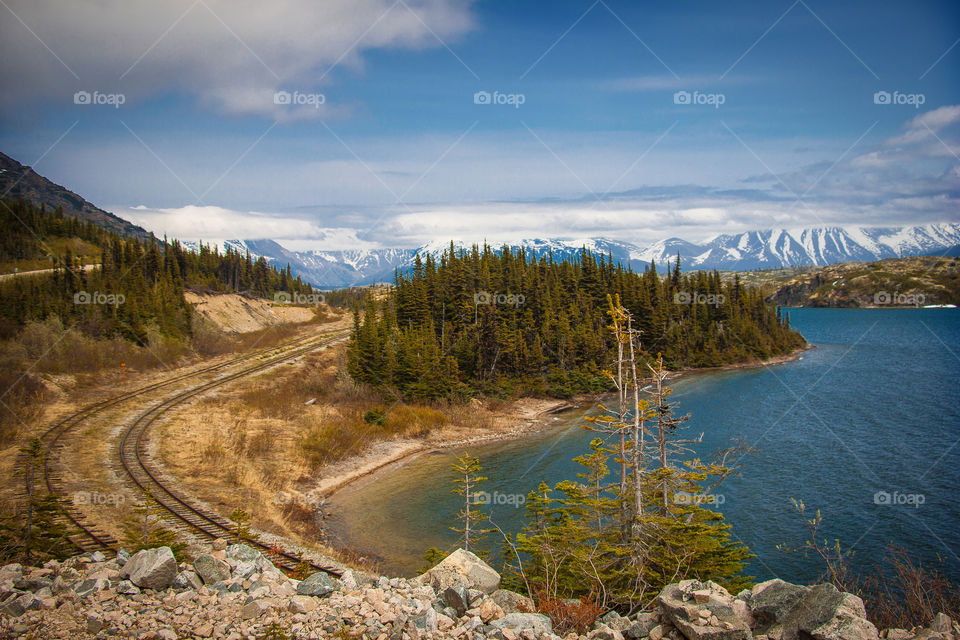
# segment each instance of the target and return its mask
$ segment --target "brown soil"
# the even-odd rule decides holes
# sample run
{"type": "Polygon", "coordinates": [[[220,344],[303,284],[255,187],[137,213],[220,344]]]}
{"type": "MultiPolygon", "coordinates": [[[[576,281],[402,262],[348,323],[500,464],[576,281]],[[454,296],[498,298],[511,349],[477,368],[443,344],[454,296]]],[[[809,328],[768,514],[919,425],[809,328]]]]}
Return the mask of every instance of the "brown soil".
{"type": "Polygon", "coordinates": [[[310,307],[276,304],[257,298],[251,298],[237,294],[202,294],[186,291],[185,297],[199,315],[211,321],[224,331],[235,333],[245,333],[281,324],[306,322],[314,318],[314,308],[310,307]]]}

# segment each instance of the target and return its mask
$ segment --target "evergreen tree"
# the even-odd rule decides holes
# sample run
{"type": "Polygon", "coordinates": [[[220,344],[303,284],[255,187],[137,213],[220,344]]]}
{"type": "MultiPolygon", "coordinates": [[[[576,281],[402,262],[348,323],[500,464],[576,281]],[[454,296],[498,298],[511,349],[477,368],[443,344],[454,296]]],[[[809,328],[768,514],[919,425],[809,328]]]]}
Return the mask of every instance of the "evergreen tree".
{"type": "Polygon", "coordinates": [[[39,438],[34,438],[24,447],[19,450],[23,463],[24,499],[15,512],[0,517],[0,553],[6,561],[16,560],[31,564],[51,558],[67,557],[74,548],[68,537],[75,531],[64,523],[63,509],[55,495],[47,493],[35,484],[46,459],[46,452],[39,438]]]}
{"type": "Polygon", "coordinates": [[[804,344],[801,336],[788,328],[757,290],[735,282],[724,286],[716,272],[682,273],[680,257],[663,279],[653,263],[642,275],[584,249],[573,261],[555,261],[551,254],[536,257],[523,250],[474,246],[468,250],[447,249],[439,259],[416,257],[413,267],[395,272],[394,286],[381,301],[367,300],[362,322],[352,338],[350,371],[355,380],[417,398],[485,394],[493,396],[548,395],[560,397],[611,390],[611,379],[604,370],[611,359],[620,363],[618,343],[628,352],[631,340],[622,341],[604,330],[609,321],[610,296],[617,296],[622,322],[628,323],[637,365],[643,369],[661,354],[667,368],[714,366],[786,353],[804,344]]]}
{"type": "Polygon", "coordinates": [[[169,547],[177,557],[186,548],[186,544],[180,540],[174,531],[164,526],[164,515],[167,511],[154,501],[151,493],[145,489],[142,500],[132,505],[129,513],[121,519],[122,530],[121,541],[126,549],[131,552],[163,546],[169,547]]]}
{"type": "Polygon", "coordinates": [[[489,518],[487,514],[476,507],[485,494],[479,490],[478,486],[488,478],[479,475],[482,470],[478,458],[465,453],[452,464],[452,468],[457,475],[454,480],[455,486],[452,493],[463,497],[464,505],[457,515],[459,525],[450,529],[460,534],[463,548],[483,557],[488,554],[479,546],[492,529],[484,527],[489,518]]]}

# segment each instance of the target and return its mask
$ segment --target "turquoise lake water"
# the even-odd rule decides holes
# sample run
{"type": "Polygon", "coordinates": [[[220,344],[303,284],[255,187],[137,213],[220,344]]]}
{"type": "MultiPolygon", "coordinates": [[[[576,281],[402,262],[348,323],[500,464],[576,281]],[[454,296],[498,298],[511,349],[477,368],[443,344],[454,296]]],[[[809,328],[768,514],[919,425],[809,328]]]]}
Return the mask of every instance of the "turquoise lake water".
{"type": "MultiPolygon", "coordinates": [[[[854,567],[872,567],[890,542],[906,547],[926,564],[939,563],[955,579],[960,572],[960,309],[853,310],[849,309],[791,309],[791,322],[815,347],[795,361],[769,367],[700,373],[679,378],[673,382],[679,414],[691,413],[687,435],[705,434],[695,451],[703,458],[741,438],[757,450],[742,460],[741,476],[729,479],[714,492],[734,535],[755,553],[746,573],[761,579],[779,576],[795,582],[814,580],[822,569],[813,559],[776,550],[778,543],[802,544],[806,531],[789,498],[798,498],[824,515],[821,537],[838,538],[845,547],[854,549],[854,567]]],[[[422,552],[431,545],[447,549],[457,537],[449,528],[460,505],[450,491],[453,476],[449,466],[457,451],[422,455],[393,470],[346,489],[334,497],[330,524],[336,540],[379,560],[384,570],[413,575],[422,565],[422,552]]],[[[579,427],[590,407],[558,415],[552,428],[523,440],[470,448],[471,455],[480,455],[492,500],[490,516],[503,530],[516,531],[523,525],[521,498],[543,479],[551,485],[580,471],[572,458],[586,451],[593,434],[579,427]]]]}

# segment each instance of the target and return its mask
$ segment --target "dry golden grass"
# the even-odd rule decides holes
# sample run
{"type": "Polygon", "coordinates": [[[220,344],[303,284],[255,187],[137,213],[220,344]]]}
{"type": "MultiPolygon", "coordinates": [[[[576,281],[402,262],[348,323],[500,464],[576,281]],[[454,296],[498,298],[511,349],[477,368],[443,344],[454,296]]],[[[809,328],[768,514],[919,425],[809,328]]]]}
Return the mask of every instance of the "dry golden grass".
{"type": "MultiPolygon", "coordinates": [[[[16,413],[6,412],[7,418],[0,419],[0,476],[6,480],[0,484],[0,499],[12,500],[24,481],[13,472],[17,451],[30,438],[40,434],[56,422],[90,403],[229,358],[201,358],[201,351],[174,341],[153,341],[149,350],[118,339],[98,340],[82,334],[75,328],[65,328],[56,321],[30,324],[18,339],[0,341],[0,367],[18,382],[7,396],[17,398],[16,413]],[[21,377],[22,363],[34,362],[30,375],[21,377]],[[115,366],[118,361],[128,363],[123,378],[115,366]]],[[[63,462],[62,473],[66,498],[70,502],[75,492],[108,498],[108,503],[80,505],[85,514],[107,532],[117,536],[119,519],[127,513],[134,495],[126,490],[123,474],[107,463],[115,457],[114,439],[140,401],[132,400],[106,412],[95,414],[63,439],[64,448],[58,456],[63,462]]],[[[329,319],[318,314],[311,323],[273,327],[241,336],[218,335],[225,340],[224,354],[253,349],[269,348],[306,332],[313,332],[312,326],[329,319]]],[[[272,444],[269,431],[247,433],[242,449],[255,458],[269,458],[272,444]]],[[[245,481],[246,470],[232,462],[233,449],[224,448],[218,463],[228,467],[236,485],[245,481]]],[[[172,392],[189,384],[185,382],[157,393],[172,392]]],[[[206,452],[208,463],[217,453],[211,446],[206,452]]],[[[270,464],[263,464],[263,473],[271,475],[270,464]]],[[[157,397],[151,396],[142,402],[153,402],[157,397]]]]}
{"type": "Polygon", "coordinates": [[[477,400],[465,405],[442,402],[412,405],[394,402],[393,398],[353,384],[345,374],[345,344],[309,355],[294,366],[282,366],[202,398],[166,417],[157,434],[159,456],[173,476],[179,478],[186,494],[196,496],[226,514],[241,503],[252,515],[255,528],[313,543],[322,540],[320,496],[311,492],[322,477],[337,476],[342,462],[361,456],[376,443],[422,441],[439,443],[452,437],[469,437],[515,425],[517,419],[509,413],[509,402],[492,411],[477,400]]]}
{"type": "Polygon", "coordinates": [[[119,337],[99,338],[84,334],[78,327],[65,326],[56,318],[27,323],[13,338],[0,340],[0,373],[0,388],[7,390],[7,405],[13,409],[0,411],[0,450],[16,445],[41,427],[42,414],[49,404],[45,397],[50,395],[51,385],[43,383],[58,377],[72,379],[71,392],[79,402],[105,387],[109,392],[120,379],[122,362],[124,382],[160,371],[174,371],[201,362],[206,358],[272,347],[295,337],[311,326],[339,321],[345,327],[343,316],[334,316],[327,307],[318,307],[307,322],[283,324],[241,334],[230,334],[197,314],[193,319],[194,334],[190,343],[164,336],[154,328],[148,329],[148,345],[143,347],[119,337]]]}

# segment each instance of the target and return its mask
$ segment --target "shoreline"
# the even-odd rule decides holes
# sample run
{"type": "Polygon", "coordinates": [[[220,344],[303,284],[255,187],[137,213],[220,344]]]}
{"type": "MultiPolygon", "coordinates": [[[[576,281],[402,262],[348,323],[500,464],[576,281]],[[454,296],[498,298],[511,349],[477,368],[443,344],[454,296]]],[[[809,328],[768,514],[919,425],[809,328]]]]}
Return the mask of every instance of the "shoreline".
{"type": "Polygon", "coordinates": [[[379,453],[375,451],[334,463],[338,466],[360,463],[359,468],[352,472],[341,472],[319,482],[313,490],[329,499],[339,492],[364,479],[403,464],[425,454],[472,444],[487,444],[517,439],[522,436],[546,430],[552,425],[544,418],[563,411],[579,408],[586,402],[593,402],[595,395],[581,395],[569,400],[524,398],[518,399],[517,403],[527,404],[536,403],[543,405],[519,418],[519,423],[502,431],[495,431],[468,437],[440,437],[436,442],[406,440],[381,443],[372,449],[382,448],[387,450],[379,453]]]}
{"type": "MultiPolygon", "coordinates": [[[[339,492],[364,479],[390,471],[422,455],[476,443],[488,444],[513,440],[529,434],[547,430],[553,425],[543,419],[556,413],[581,407],[587,402],[594,404],[603,394],[584,394],[569,400],[555,399],[520,398],[515,403],[524,404],[540,403],[536,408],[526,407],[527,415],[521,415],[518,419],[518,424],[501,431],[494,431],[470,437],[445,437],[437,433],[439,438],[436,442],[406,440],[381,443],[370,452],[335,463],[334,467],[360,465],[355,469],[336,472],[330,477],[321,480],[311,489],[328,500],[339,492]]],[[[789,353],[761,360],[708,367],[682,369],[668,372],[668,380],[676,379],[694,374],[765,367],[796,361],[806,352],[817,347],[809,343],[789,353]]]]}
{"type": "Polygon", "coordinates": [[[696,373],[758,368],[787,363],[798,360],[803,353],[817,348],[818,346],[808,343],[794,350],[789,353],[771,357],[766,359],[739,363],[734,363],[710,367],[690,368],[677,370],[669,373],[668,378],[672,378],[696,373]]]}

